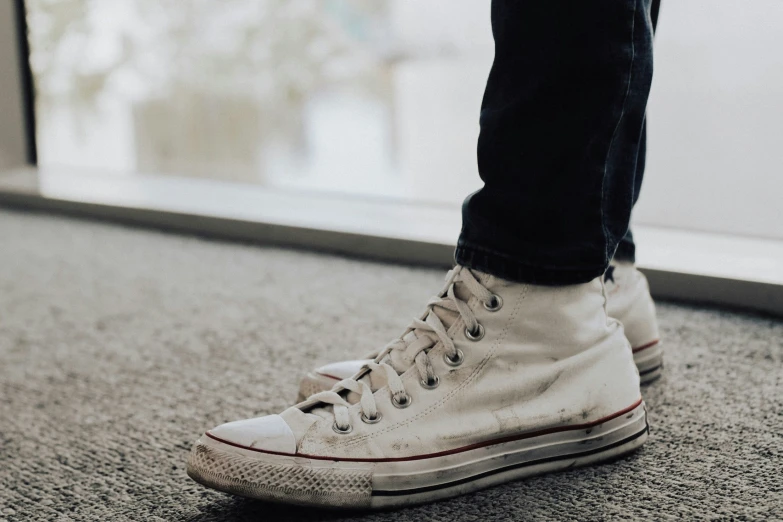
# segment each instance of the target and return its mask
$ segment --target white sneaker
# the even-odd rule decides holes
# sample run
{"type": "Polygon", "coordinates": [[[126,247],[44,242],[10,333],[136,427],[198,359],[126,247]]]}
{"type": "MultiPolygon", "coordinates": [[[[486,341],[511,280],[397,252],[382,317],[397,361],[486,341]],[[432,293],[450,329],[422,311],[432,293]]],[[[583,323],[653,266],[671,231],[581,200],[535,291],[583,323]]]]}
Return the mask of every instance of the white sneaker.
{"type": "Polygon", "coordinates": [[[639,390],[639,377],[620,323],[607,317],[601,280],[580,285],[552,287],[517,284],[459,267],[450,272],[442,292],[428,303],[428,311],[353,379],[342,380],[332,391],[321,392],[282,413],[224,424],[207,432],[195,443],[188,461],[188,475],[204,485],[227,492],[265,500],[324,507],[369,508],[408,505],[457,495],[522,477],[600,462],[632,451],[644,443],[648,435],[646,412],[639,390]]]}
{"type": "MultiPolygon", "coordinates": [[[[626,336],[630,343],[642,384],[646,384],[661,376],[663,354],[659,339],[658,328],[654,305],[645,276],[637,270],[633,263],[613,261],[604,277],[607,294],[607,308],[609,316],[621,320],[626,336]]],[[[329,390],[340,380],[352,377],[366,364],[379,355],[374,352],[361,359],[342,361],[328,364],[307,373],[300,383],[298,403],[321,391],[329,390]]]]}
{"type": "Polygon", "coordinates": [[[622,322],[626,336],[631,346],[635,363],[639,371],[641,383],[646,384],[660,377],[663,369],[663,353],[655,310],[655,306],[649,291],[649,286],[646,278],[631,262],[618,262],[614,261],[607,270],[604,279],[607,295],[607,311],[610,316],[622,322]]]}

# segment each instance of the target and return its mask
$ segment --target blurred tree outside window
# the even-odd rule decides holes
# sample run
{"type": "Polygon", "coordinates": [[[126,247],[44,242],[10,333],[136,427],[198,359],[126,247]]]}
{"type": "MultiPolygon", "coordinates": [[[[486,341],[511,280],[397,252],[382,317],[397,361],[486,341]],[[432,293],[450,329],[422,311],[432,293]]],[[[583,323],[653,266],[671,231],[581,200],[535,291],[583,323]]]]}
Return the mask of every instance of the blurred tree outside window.
{"type": "Polygon", "coordinates": [[[303,154],[307,146],[303,120],[309,104],[320,93],[345,84],[369,99],[388,97],[388,77],[384,69],[387,20],[385,16],[387,1],[231,0],[27,0],[33,67],[36,81],[38,126],[46,130],[50,120],[60,120],[58,126],[86,140],[85,130],[121,104],[129,107],[133,158],[131,168],[144,172],[263,181],[266,164],[265,152],[283,147],[291,158],[303,154]]]}

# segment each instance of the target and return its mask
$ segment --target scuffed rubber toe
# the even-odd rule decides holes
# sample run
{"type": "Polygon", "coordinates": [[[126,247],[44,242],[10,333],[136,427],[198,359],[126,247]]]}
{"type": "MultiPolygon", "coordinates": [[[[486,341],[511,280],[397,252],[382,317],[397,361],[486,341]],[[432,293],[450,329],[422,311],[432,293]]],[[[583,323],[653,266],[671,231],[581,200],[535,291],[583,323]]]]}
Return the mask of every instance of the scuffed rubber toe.
{"type": "Polygon", "coordinates": [[[246,448],[252,448],[271,452],[292,454],[296,453],[296,438],[290,427],[279,414],[231,422],[221,425],[207,432],[207,436],[229,444],[246,448]]]}

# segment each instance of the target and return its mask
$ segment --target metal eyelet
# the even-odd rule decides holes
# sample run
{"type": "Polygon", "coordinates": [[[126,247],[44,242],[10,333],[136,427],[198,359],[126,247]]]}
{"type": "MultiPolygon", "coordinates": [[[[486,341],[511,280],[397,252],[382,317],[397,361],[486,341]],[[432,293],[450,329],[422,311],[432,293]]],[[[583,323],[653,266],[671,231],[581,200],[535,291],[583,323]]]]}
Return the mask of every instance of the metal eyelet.
{"type": "Polygon", "coordinates": [[[434,389],[438,387],[440,381],[438,376],[434,376],[431,381],[429,380],[421,380],[420,383],[423,388],[428,389],[434,389]]]}
{"type": "Polygon", "coordinates": [[[333,431],[334,431],[339,434],[347,434],[352,432],[352,426],[348,425],[346,429],[344,430],[340,428],[337,424],[338,423],[334,423],[332,427],[333,431]]]}
{"type": "Polygon", "coordinates": [[[375,416],[371,418],[366,416],[363,412],[361,415],[361,419],[364,423],[369,424],[373,424],[377,423],[381,420],[382,416],[381,412],[376,412],[375,416]]]}
{"type": "Polygon", "coordinates": [[[397,395],[392,397],[392,403],[396,408],[401,409],[407,408],[412,402],[412,398],[408,395],[403,395],[398,399],[397,395]]]}
{"type": "Polygon", "coordinates": [[[486,310],[492,312],[498,311],[503,305],[503,302],[501,297],[495,294],[493,294],[489,301],[483,302],[483,305],[486,310]]]}
{"type": "Polygon", "coordinates": [[[455,367],[461,365],[464,360],[464,355],[461,350],[457,349],[456,357],[452,359],[448,353],[444,354],[444,359],[447,365],[455,367]]]}
{"type": "Polygon", "coordinates": [[[471,332],[469,328],[465,327],[465,335],[470,341],[476,342],[480,340],[484,337],[485,333],[484,327],[479,323],[475,332],[471,332]]]}

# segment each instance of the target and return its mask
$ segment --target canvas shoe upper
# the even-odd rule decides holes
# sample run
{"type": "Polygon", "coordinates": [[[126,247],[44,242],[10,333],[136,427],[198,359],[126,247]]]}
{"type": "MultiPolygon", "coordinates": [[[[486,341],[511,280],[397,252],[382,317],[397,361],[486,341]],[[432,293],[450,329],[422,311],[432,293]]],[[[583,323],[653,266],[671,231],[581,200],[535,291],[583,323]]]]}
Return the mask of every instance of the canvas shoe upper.
{"type": "Polygon", "coordinates": [[[208,431],[194,445],[188,464],[188,475],[207,486],[250,497],[299,504],[338,507],[380,507],[415,503],[451,496],[531,474],[596,462],[631,451],[643,443],[647,435],[646,415],[639,391],[639,378],[621,324],[605,315],[603,283],[598,279],[582,285],[547,287],[512,283],[459,266],[450,272],[443,290],[428,303],[427,311],[357,374],[277,415],[228,423],[208,431]]]}
{"type": "Polygon", "coordinates": [[[606,289],[608,314],[622,322],[626,336],[632,348],[633,355],[643,384],[660,377],[663,366],[663,354],[654,304],[646,277],[630,262],[616,262],[611,264],[604,276],[604,282],[606,289]]]}
{"type": "MultiPolygon", "coordinates": [[[[629,340],[643,385],[660,376],[662,368],[662,350],[660,344],[655,308],[646,279],[633,263],[613,261],[604,277],[607,296],[607,309],[609,316],[618,319],[623,325],[626,336],[629,340]]],[[[308,372],[300,383],[298,401],[302,401],[313,394],[330,389],[339,381],[353,376],[368,362],[378,355],[377,350],[360,359],[346,360],[328,364],[308,372]]]]}

